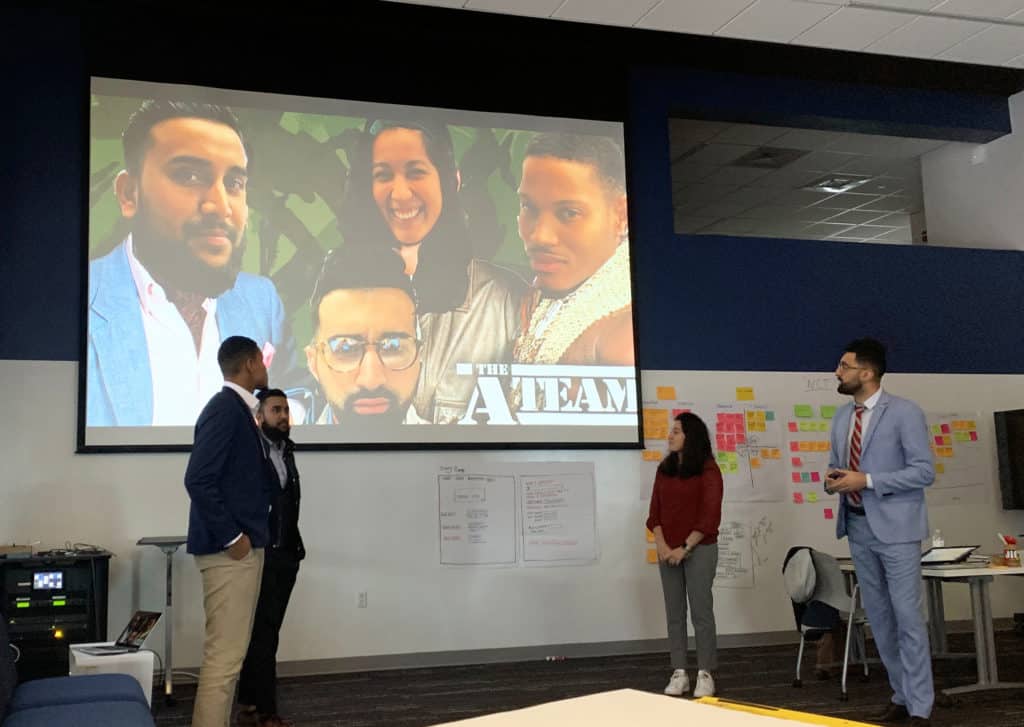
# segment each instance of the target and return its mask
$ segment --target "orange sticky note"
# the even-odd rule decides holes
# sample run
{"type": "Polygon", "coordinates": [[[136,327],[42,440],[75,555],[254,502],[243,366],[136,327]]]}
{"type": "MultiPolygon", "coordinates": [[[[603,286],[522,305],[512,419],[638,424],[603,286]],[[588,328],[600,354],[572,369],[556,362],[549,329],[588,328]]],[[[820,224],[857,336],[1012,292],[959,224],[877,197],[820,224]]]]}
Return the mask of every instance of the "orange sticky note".
{"type": "Polygon", "coordinates": [[[663,457],[662,453],[656,450],[643,450],[642,455],[644,461],[652,461],[656,462],[660,461],[663,457]]]}
{"type": "Polygon", "coordinates": [[[799,451],[812,451],[813,447],[812,448],[813,442],[801,441],[799,444],[799,451]]]}
{"type": "Polygon", "coordinates": [[[677,399],[675,386],[658,386],[656,389],[656,395],[659,400],[675,400],[677,399]]]}
{"type": "Polygon", "coordinates": [[[668,424],[669,418],[667,409],[645,409],[643,411],[643,421],[644,437],[647,439],[663,439],[667,438],[668,432],[668,424]]]}
{"type": "Polygon", "coordinates": [[[650,543],[656,542],[655,541],[655,537],[652,531],[648,530],[645,529],[646,533],[646,541],[650,543]]]}
{"type": "Polygon", "coordinates": [[[936,473],[941,474],[943,474],[945,470],[944,468],[944,464],[940,463],[936,463],[935,465],[935,469],[936,473]]]}
{"type": "Polygon", "coordinates": [[[657,551],[654,549],[647,549],[646,554],[646,562],[649,564],[655,564],[658,562],[657,557],[657,551]]]}
{"type": "Polygon", "coordinates": [[[755,396],[753,387],[736,387],[736,397],[737,401],[754,401],[755,396]]]}
{"type": "Polygon", "coordinates": [[[761,462],[760,458],[751,458],[750,463],[751,468],[752,468],[756,469],[761,467],[761,462]]]}
{"type": "Polygon", "coordinates": [[[776,448],[772,448],[771,451],[771,458],[774,459],[781,459],[781,453],[780,449],[776,448]]]}

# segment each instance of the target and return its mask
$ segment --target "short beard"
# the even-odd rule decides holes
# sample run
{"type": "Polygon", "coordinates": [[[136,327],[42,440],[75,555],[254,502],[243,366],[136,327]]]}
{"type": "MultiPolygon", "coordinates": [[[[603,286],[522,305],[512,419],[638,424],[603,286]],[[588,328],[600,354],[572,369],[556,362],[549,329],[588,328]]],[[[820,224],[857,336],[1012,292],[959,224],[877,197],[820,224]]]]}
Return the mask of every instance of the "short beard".
{"type": "MultiPolygon", "coordinates": [[[[244,235],[235,228],[218,221],[207,221],[206,225],[199,223],[198,228],[208,225],[226,227],[232,239],[233,247],[230,258],[222,267],[214,268],[195,256],[184,239],[173,240],[150,235],[147,211],[141,205],[133,225],[133,252],[156,282],[166,289],[202,295],[207,298],[216,298],[233,287],[240,271],[246,245],[244,235]]],[[[195,224],[186,224],[184,231],[187,236],[189,229],[195,224]]]]}
{"type": "Polygon", "coordinates": [[[261,429],[263,433],[271,442],[278,443],[287,440],[290,434],[290,425],[284,430],[277,427],[273,427],[263,422],[261,429]]]}
{"type": "Polygon", "coordinates": [[[863,384],[859,382],[852,384],[847,384],[844,382],[840,382],[837,388],[839,394],[853,396],[860,392],[863,386],[863,384]]]}
{"type": "Polygon", "coordinates": [[[372,391],[361,389],[349,395],[340,409],[333,401],[331,405],[336,423],[340,426],[347,427],[362,434],[367,434],[371,435],[393,431],[395,427],[403,424],[412,399],[400,403],[392,391],[381,387],[372,391]],[[363,398],[386,398],[391,402],[387,411],[382,414],[365,415],[357,413],[354,409],[355,400],[363,398]]]}

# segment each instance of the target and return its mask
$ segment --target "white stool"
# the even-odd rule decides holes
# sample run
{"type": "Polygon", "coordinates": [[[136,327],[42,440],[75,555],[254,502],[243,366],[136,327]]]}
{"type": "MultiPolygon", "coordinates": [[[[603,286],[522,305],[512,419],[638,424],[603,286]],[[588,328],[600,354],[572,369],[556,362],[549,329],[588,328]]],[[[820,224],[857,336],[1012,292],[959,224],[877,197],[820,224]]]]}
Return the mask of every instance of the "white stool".
{"type": "Polygon", "coordinates": [[[104,645],[111,645],[115,642],[99,642],[69,645],[69,672],[72,676],[77,675],[103,673],[120,673],[134,677],[140,684],[150,707],[152,706],[152,695],[154,664],[153,652],[146,650],[124,653],[93,655],[80,651],[81,647],[104,645]]]}

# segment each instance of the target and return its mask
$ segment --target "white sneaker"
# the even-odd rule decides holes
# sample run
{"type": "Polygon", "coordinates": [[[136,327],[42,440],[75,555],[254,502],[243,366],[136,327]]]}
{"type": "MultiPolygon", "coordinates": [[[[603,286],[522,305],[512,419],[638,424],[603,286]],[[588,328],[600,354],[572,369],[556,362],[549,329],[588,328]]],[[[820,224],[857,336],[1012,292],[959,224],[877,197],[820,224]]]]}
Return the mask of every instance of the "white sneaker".
{"type": "Polygon", "coordinates": [[[690,691],[690,685],[688,675],[684,669],[675,669],[668,684],[664,690],[665,694],[671,696],[680,696],[690,691]]]}
{"type": "Polygon", "coordinates": [[[704,670],[699,670],[693,696],[696,698],[709,697],[715,695],[715,685],[711,674],[704,670]]]}

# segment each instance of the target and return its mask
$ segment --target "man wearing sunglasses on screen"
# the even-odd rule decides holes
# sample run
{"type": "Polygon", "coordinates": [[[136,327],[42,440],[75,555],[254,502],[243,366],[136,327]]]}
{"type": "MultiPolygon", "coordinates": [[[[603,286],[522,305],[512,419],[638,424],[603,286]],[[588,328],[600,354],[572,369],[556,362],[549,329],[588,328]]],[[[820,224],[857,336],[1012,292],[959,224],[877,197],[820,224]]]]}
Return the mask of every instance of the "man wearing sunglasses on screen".
{"type": "Polygon", "coordinates": [[[316,423],[342,425],[363,438],[387,432],[397,425],[425,423],[411,405],[422,366],[414,292],[401,258],[387,246],[365,249],[349,246],[332,251],[326,257],[311,298],[314,338],[305,350],[308,366],[327,402],[316,423]]]}
{"type": "Polygon", "coordinates": [[[241,272],[247,217],[248,154],[234,114],[224,107],[189,101],[148,100],[131,116],[123,133],[125,168],[115,177],[115,196],[130,233],[112,252],[89,263],[87,426],[192,425],[207,400],[222,387],[216,352],[222,340],[240,334],[257,342],[276,382],[282,379],[293,357],[293,343],[288,335],[282,303],[273,283],[267,278],[241,272]]]}

